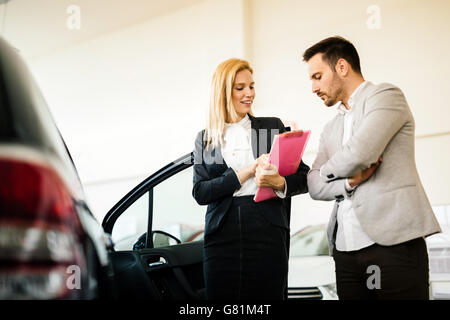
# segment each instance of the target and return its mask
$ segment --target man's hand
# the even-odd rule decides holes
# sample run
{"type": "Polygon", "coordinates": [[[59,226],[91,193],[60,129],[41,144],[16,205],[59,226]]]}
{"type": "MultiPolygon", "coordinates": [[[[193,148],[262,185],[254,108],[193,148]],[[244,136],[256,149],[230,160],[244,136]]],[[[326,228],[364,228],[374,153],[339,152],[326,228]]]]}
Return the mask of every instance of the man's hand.
{"type": "Polygon", "coordinates": [[[377,162],[373,164],[368,168],[362,171],[354,176],[350,178],[348,178],[349,185],[353,188],[359,185],[369,179],[381,163],[382,162],[382,158],[381,155],[377,162]]]}
{"type": "Polygon", "coordinates": [[[266,161],[264,162],[262,158],[261,164],[257,165],[255,176],[255,182],[258,187],[266,187],[271,188],[275,190],[283,191],[285,188],[285,181],[284,177],[280,176],[278,172],[278,168],[274,165],[269,163],[266,161]]]}

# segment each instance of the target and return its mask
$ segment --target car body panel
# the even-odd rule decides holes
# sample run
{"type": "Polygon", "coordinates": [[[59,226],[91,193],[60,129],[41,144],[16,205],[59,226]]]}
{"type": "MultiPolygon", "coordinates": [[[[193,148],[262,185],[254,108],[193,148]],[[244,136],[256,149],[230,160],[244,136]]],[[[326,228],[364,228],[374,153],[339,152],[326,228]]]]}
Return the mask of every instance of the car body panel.
{"type": "Polygon", "coordinates": [[[335,283],[335,267],[333,258],[329,256],[315,256],[311,257],[289,257],[289,264],[288,285],[291,287],[307,287],[328,285],[334,283],[335,283]]]}
{"type": "MultiPolygon", "coordinates": [[[[81,250],[81,254],[75,253],[80,258],[75,262],[80,263],[82,283],[81,288],[70,292],[70,298],[92,299],[99,297],[99,286],[103,286],[103,281],[99,275],[102,269],[108,267],[109,261],[106,245],[100,240],[103,230],[99,223],[95,220],[86,203],[83,188],[71,156],[42,95],[39,88],[24,61],[17,50],[0,37],[0,158],[12,165],[19,166],[27,166],[36,172],[49,172],[56,180],[61,181],[60,190],[69,196],[70,207],[75,211],[73,218],[69,224],[77,225],[79,219],[82,225],[79,236],[75,237],[76,241],[75,246],[81,250]]],[[[35,224],[44,225],[46,217],[42,213],[32,212],[25,216],[11,218],[5,213],[0,212],[1,227],[10,228],[20,222],[20,227],[24,233],[35,231],[46,233],[45,229],[40,230],[35,224]]],[[[4,281],[23,278],[23,285],[33,277],[32,271],[23,274],[16,267],[14,275],[8,276],[8,272],[1,275],[4,281]]],[[[24,260],[17,261],[13,256],[4,256],[2,258],[32,270],[35,263],[41,263],[31,256],[24,260]]],[[[9,290],[5,298],[10,299],[28,297],[19,291],[14,292],[9,290]]],[[[45,195],[50,186],[41,184],[36,186],[40,191],[35,194],[45,195]]],[[[43,238],[42,248],[48,249],[52,244],[50,240],[43,238]]],[[[13,180],[15,184],[25,186],[30,179],[13,180]]],[[[13,238],[3,238],[3,244],[14,243],[13,238]]],[[[5,166],[2,171],[7,175],[12,172],[5,166]]],[[[44,204],[47,199],[38,199],[36,203],[44,204]]],[[[45,294],[36,294],[37,298],[45,298],[45,294]]],[[[56,263],[49,260],[45,264],[56,263]]],[[[46,273],[41,271],[43,278],[46,273]]],[[[45,270],[52,270],[47,266],[45,270]]],[[[24,252],[28,249],[23,247],[24,252]]]]}

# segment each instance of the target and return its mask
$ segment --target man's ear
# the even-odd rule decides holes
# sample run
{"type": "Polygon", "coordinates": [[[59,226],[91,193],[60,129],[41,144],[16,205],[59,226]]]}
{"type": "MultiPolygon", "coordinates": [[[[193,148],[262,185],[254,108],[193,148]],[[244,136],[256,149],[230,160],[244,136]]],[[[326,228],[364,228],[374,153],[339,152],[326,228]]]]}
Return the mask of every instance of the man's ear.
{"type": "Polygon", "coordinates": [[[348,62],[345,59],[341,58],[336,62],[335,69],[336,73],[342,77],[344,77],[348,75],[350,66],[348,62]]]}

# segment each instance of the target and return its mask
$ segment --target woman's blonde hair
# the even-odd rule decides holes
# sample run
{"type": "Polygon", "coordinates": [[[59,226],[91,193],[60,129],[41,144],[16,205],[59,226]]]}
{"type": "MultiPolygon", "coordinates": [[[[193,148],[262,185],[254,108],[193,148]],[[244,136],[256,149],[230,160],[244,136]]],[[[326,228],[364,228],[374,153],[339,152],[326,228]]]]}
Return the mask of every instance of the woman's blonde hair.
{"type": "MultiPolygon", "coordinates": [[[[236,75],[239,71],[248,70],[253,74],[253,70],[247,61],[235,58],[232,58],[225,61],[218,65],[213,75],[211,85],[208,123],[206,127],[205,134],[206,148],[210,147],[214,148],[223,143],[223,134],[226,122],[235,122],[238,118],[235,108],[232,102],[232,90],[236,75]]],[[[249,115],[253,115],[251,110],[249,115]]]]}

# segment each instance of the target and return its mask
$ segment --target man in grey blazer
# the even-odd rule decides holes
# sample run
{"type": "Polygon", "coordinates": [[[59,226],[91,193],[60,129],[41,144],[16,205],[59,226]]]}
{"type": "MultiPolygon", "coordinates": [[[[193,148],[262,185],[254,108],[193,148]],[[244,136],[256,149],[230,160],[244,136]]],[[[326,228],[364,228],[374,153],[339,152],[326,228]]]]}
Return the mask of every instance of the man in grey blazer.
{"type": "Polygon", "coordinates": [[[302,59],[307,62],[309,75],[312,82],[312,91],[322,99],[327,107],[338,105],[338,114],[326,124],[321,135],[318,154],[307,177],[309,192],[314,200],[335,201],[327,232],[331,253],[335,261],[337,288],[339,299],[429,299],[428,282],[429,278],[428,257],[424,237],[441,231],[423,188],[415,165],[414,148],[414,119],[402,91],[393,85],[385,83],[376,85],[364,80],[361,71],[358,53],[350,42],[340,37],[332,37],[323,40],[306,50],[302,59]]]}

